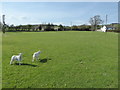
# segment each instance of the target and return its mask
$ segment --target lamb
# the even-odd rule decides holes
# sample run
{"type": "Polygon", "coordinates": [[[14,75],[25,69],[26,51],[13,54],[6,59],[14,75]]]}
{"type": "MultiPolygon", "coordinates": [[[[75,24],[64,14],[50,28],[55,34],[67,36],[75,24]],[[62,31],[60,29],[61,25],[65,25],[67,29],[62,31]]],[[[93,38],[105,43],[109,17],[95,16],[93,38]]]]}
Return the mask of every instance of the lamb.
{"type": "Polygon", "coordinates": [[[32,62],[33,61],[36,59],[37,61],[39,58],[39,56],[41,52],[39,49],[39,51],[34,53],[33,56],[32,62]]]}
{"type": "Polygon", "coordinates": [[[20,63],[22,60],[22,53],[19,53],[19,55],[13,55],[11,58],[10,64],[12,64],[14,60],[18,61],[20,66],[21,64],[20,63]]]}

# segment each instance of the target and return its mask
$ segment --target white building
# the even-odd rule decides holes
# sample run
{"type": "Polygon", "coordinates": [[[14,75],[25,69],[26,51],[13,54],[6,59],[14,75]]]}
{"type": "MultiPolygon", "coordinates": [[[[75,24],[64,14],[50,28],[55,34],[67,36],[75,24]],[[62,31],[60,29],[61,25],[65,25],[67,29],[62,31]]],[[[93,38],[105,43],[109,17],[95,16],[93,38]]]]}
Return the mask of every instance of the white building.
{"type": "Polygon", "coordinates": [[[105,25],[100,29],[102,32],[106,32],[107,28],[105,25]]]}

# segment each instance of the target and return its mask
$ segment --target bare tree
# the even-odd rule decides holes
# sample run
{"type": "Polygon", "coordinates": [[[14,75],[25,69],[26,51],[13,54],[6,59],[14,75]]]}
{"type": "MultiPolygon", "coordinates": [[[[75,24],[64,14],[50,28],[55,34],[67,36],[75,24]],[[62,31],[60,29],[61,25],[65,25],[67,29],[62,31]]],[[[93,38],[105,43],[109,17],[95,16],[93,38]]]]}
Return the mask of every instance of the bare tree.
{"type": "Polygon", "coordinates": [[[89,23],[93,26],[93,30],[96,30],[97,29],[97,25],[102,24],[103,24],[103,22],[105,21],[101,20],[100,15],[97,15],[95,16],[91,18],[90,17],[89,23]]]}
{"type": "Polygon", "coordinates": [[[3,25],[0,21],[0,31],[2,31],[2,27],[3,25]]]}

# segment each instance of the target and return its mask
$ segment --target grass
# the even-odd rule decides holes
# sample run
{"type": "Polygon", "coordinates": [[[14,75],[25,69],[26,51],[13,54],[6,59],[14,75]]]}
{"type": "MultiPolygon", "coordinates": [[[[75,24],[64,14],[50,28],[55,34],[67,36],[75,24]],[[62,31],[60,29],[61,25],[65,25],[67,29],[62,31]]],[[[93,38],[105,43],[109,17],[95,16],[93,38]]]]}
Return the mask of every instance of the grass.
{"type": "Polygon", "coordinates": [[[0,30],[0,90],[2,87],[2,32],[0,30]]]}
{"type": "Polygon", "coordinates": [[[118,86],[118,33],[89,32],[67,31],[69,32],[21,32],[17,33],[17,32],[6,33],[3,37],[3,56],[2,58],[3,62],[2,69],[3,67],[2,75],[3,73],[2,82],[2,87],[5,88],[117,88],[118,86]],[[23,62],[22,60],[23,65],[10,65],[9,63],[12,55],[20,53],[21,51],[23,54],[23,62]],[[32,62],[32,55],[34,52],[39,50],[39,48],[42,52],[39,61],[32,62]]]}

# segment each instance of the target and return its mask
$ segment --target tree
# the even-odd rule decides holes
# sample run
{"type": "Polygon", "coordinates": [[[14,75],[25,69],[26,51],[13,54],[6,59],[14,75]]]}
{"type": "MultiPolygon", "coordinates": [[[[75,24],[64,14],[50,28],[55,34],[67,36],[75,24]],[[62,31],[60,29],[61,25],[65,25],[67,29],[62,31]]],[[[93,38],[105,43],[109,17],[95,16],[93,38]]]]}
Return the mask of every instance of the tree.
{"type": "Polygon", "coordinates": [[[54,31],[54,26],[49,23],[48,23],[45,28],[46,31],[54,31]]]}
{"type": "Polygon", "coordinates": [[[32,25],[28,24],[27,27],[29,32],[31,29],[32,25]]]}
{"type": "Polygon", "coordinates": [[[0,31],[2,31],[2,27],[3,25],[0,21],[0,31]]]}
{"type": "Polygon", "coordinates": [[[79,31],[80,30],[78,26],[74,25],[72,26],[72,30],[78,30],[79,31]]]}
{"type": "Polygon", "coordinates": [[[60,31],[64,31],[64,26],[63,28],[62,24],[61,24],[58,26],[60,31]]]}
{"type": "Polygon", "coordinates": [[[91,26],[83,24],[83,25],[80,26],[80,30],[83,31],[92,31],[90,30],[91,26]]]}
{"type": "Polygon", "coordinates": [[[15,26],[13,24],[9,26],[9,31],[16,31],[14,30],[15,26]]]}
{"type": "Polygon", "coordinates": [[[96,30],[97,29],[97,25],[102,24],[103,24],[103,20],[101,20],[100,15],[97,15],[95,16],[91,18],[90,17],[89,23],[93,26],[93,30],[96,30]]]}

